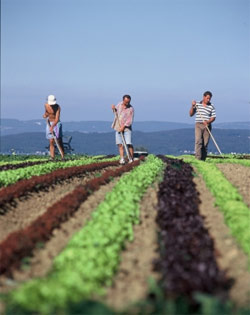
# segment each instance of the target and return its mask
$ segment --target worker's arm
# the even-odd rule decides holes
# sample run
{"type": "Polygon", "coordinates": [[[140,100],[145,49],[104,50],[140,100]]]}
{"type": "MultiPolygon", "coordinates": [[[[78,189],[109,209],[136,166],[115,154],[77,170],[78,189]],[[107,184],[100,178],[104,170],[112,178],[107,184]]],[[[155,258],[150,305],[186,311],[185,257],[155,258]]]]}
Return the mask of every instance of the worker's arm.
{"type": "Polygon", "coordinates": [[[190,117],[192,117],[196,112],[196,102],[194,99],[192,102],[192,105],[189,112],[190,117]]]}
{"type": "Polygon", "coordinates": [[[49,116],[49,112],[48,114],[46,103],[45,106],[45,112],[43,116],[43,118],[47,118],[49,116]]]}
{"type": "Polygon", "coordinates": [[[216,118],[215,117],[211,117],[209,120],[205,121],[204,120],[204,125],[208,126],[209,125],[213,122],[214,122],[216,118]]]}

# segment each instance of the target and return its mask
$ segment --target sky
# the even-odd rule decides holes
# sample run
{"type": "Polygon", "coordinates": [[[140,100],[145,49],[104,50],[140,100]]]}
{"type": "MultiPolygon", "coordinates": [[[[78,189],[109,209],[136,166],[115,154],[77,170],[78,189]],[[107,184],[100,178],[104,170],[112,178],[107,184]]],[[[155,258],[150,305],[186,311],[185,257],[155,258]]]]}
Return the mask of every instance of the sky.
{"type": "Polygon", "coordinates": [[[195,119],[189,117],[188,113],[192,100],[201,100],[204,91],[209,90],[213,93],[212,101],[217,111],[217,122],[246,121],[250,120],[250,0],[57,0],[1,0],[1,117],[24,120],[41,119],[44,112],[44,104],[49,94],[54,94],[62,108],[61,121],[112,120],[111,104],[117,104],[125,93],[132,96],[131,104],[135,107],[135,121],[152,120],[156,121],[191,122],[195,119]]]}

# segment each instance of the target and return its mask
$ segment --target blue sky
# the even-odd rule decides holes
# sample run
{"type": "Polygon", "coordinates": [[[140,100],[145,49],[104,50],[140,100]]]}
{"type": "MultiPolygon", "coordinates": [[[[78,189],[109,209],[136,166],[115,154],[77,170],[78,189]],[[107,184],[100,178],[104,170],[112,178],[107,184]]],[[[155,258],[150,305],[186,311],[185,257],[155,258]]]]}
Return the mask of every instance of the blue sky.
{"type": "Polygon", "coordinates": [[[210,90],[214,93],[213,102],[216,108],[218,122],[250,120],[250,0],[64,0],[1,0],[1,118],[34,119],[41,118],[47,94],[55,94],[59,103],[62,107],[62,121],[77,120],[112,120],[111,103],[117,104],[123,94],[131,94],[136,121],[151,120],[186,122],[193,122],[188,113],[192,99],[200,100],[204,90],[210,90]]]}

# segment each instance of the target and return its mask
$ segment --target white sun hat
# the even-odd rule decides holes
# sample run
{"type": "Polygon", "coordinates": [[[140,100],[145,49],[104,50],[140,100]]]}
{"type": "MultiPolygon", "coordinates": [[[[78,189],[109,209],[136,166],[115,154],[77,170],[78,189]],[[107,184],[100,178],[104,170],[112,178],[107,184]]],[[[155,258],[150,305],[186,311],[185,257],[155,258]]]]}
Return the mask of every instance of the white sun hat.
{"type": "Polygon", "coordinates": [[[56,103],[56,97],[53,95],[49,95],[48,98],[48,104],[51,105],[55,105],[56,103]]]}

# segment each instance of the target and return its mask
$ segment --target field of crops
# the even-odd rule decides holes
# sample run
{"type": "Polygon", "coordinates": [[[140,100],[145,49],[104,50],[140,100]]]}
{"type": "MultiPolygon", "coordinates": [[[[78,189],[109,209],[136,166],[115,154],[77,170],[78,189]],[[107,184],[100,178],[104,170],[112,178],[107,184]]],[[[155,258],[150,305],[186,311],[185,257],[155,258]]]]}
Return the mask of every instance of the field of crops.
{"type": "Polygon", "coordinates": [[[250,314],[250,196],[249,192],[250,160],[243,156],[209,157],[206,162],[198,161],[192,156],[175,157],[150,155],[125,165],[119,165],[119,156],[67,156],[65,161],[49,161],[46,157],[30,156],[0,156],[0,313],[7,314],[176,314],[250,314]]]}

